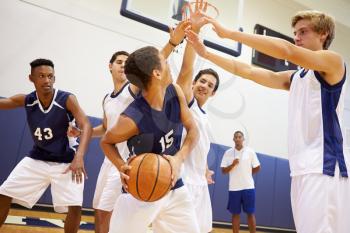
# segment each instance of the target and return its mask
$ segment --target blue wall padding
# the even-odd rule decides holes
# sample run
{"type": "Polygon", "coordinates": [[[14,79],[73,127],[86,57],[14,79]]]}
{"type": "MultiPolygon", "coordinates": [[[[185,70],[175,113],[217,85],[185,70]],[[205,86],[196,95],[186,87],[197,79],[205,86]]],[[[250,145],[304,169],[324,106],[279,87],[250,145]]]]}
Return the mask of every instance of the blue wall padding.
{"type": "MultiPolygon", "coordinates": [[[[256,217],[257,225],[261,226],[287,228],[288,229],[295,229],[292,214],[290,200],[290,172],[288,162],[288,160],[257,153],[262,168],[259,173],[254,176],[256,191],[256,217]]],[[[228,193],[228,182],[229,175],[224,175],[221,171],[220,165],[224,153],[229,147],[212,143],[208,158],[208,164],[211,170],[215,170],[215,184],[210,186],[211,198],[212,198],[213,218],[214,221],[223,222],[231,222],[231,215],[227,209],[228,193]]],[[[246,216],[243,212],[241,215],[241,223],[246,224],[247,220],[246,216]]]]}
{"type": "Polygon", "coordinates": [[[212,144],[211,149],[207,158],[214,157],[216,161],[215,163],[215,167],[213,167],[208,162],[208,166],[215,171],[215,184],[210,186],[213,191],[212,200],[213,216],[213,220],[223,222],[231,222],[231,217],[228,211],[226,210],[228,197],[228,175],[223,175],[220,168],[222,157],[224,153],[229,147],[222,146],[217,144],[212,144]]]}
{"type": "MultiPolygon", "coordinates": [[[[262,166],[261,171],[254,177],[256,189],[256,213],[257,225],[262,226],[294,229],[290,201],[290,182],[288,161],[287,160],[261,154],[257,154],[262,166]]],[[[0,139],[0,145],[2,161],[0,167],[0,184],[4,181],[18,162],[27,155],[33,144],[28,127],[26,123],[25,113],[23,109],[0,111],[0,120],[1,124],[0,139]]],[[[215,184],[209,186],[210,194],[212,200],[213,214],[213,220],[219,222],[226,222],[231,223],[231,215],[226,209],[228,197],[228,175],[223,175],[220,166],[223,154],[229,147],[217,144],[212,144],[210,150],[208,157],[208,167],[215,172],[214,176],[215,184]]],[[[85,167],[88,174],[88,178],[85,183],[83,208],[92,208],[92,201],[97,178],[104,156],[99,145],[99,137],[91,140],[85,159],[85,167]]],[[[52,204],[49,188],[41,198],[38,203],[45,204],[52,204]]],[[[101,119],[90,117],[90,122],[95,126],[101,123],[101,119]]],[[[242,212],[241,217],[241,223],[247,223],[246,216],[242,212]]]]}
{"type": "Polygon", "coordinates": [[[287,160],[277,159],[274,180],[275,178],[274,200],[272,220],[272,225],[278,225],[284,228],[295,229],[294,222],[292,216],[291,204],[290,197],[290,187],[289,164],[287,160]],[[285,217],[285,213],[290,213],[288,218],[285,217]]]}
{"type": "Polygon", "coordinates": [[[0,183],[3,183],[4,181],[13,169],[17,163],[16,164],[18,152],[21,142],[24,129],[26,125],[26,121],[24,113],[24,109],[20,109],[10,110],[4,111],[0,111],[0,120],[1,124],[0,131],[0,147],[1,155],[0,183]]]}
{"type": "Polygon", "coordinates": [[[275,170],[275,166],[277,158],[272,157],[264,155],[258,154],[258,157],[261,164],[261,168],[260,172],[256,175],[255,179],[256,179],[255,185],[256,189],[256,215],[257,221],[265,223],[265,225],[271,226],[272,218],[272,208],[274,204],[273,201],[274,182],[275,170]]]}
{"type": "MultiPolygon", "coordinates": [[[[86,179],[85,181],[84,194],[84,207],[91,208],[92,208],[92,202],[96,184],[97,179],[100,169],[102,163],[105,157],[99,145],[100,141],[100,138],[92,138],[88,149],[88,152],[85,156],[85,167],[88,177],[87,181],[86,179]]],[[[102,123],[101,119],[89,117],[90,121],[93,127],[98,125],[102,123]]]]}

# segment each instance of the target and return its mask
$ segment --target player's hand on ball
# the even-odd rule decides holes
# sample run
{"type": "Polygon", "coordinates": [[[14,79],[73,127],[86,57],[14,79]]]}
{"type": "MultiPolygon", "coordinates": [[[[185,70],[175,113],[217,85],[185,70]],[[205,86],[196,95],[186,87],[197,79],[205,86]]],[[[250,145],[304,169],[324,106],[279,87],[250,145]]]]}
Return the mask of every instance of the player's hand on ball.
{"type": "Polygon", "coordinates": [[[121,165],[120,172],[120,176],[123,187],[125,191],[128,191],[128,187],[126,181],[127,179],[128,181],[129,177],[130,176],[126,175],[126,171],[131,169],[131,166],[126,163],[122,166],[121,165]]]}
{"type": "Polygon", "coordinates": [[[172,187],[174,186],[176,182],[179,177],[180,170],[182,163],[182,158],[180,156],[176,156],[164,155],[165,158],[169,161],[172,168],[172,187]]]}
{"type": "Polygon", "coordinates": [[[136,155],[132,155],[128,157],[127,162],[129,164],[130,164],[132,160],[136,158],[136,155]]]}

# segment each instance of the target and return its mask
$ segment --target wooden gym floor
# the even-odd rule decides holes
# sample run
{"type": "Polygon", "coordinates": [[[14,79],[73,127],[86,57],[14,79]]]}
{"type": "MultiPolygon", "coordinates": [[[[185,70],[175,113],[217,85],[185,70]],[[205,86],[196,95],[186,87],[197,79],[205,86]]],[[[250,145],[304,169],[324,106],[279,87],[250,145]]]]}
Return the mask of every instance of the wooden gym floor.
{"type": "MultiPolygon", "coordinates": [[[[0,229],[0,233],[62,233],[63,229],[59,227],[49,226],[41,226],[23,225],[20,220],[17,224],[15,221],[20,217],[27,217],[35,219],[39,219],[39,218],[47,220],[49,222],[47,225],[51,225],[49,223],[52,223],[59,226],[63,223],[59,220],[65,219],[65,215],[51,212],[33,210],[29,210],[13,208],[10,211],[9,216],[6,221],[4,225],[0,229]]],[[[229,229],[214,228],[212,233],[230,233],[233,231],[229,229]]],[[[89,223],[93,223],[95,217],[91,216],[82,216],[82,222],[89,223]]],[[[95,231],[91,230],[79,230],[79,233],[92,233],[95,231]]],[[[242,229],[241,233],[248,233],[248,231],[243,231],[242,229]]],[[[149,233],[153,232],[150,229],[149,233]]],[[[91,224],[89,228],[91,229],[91,224]]]]}

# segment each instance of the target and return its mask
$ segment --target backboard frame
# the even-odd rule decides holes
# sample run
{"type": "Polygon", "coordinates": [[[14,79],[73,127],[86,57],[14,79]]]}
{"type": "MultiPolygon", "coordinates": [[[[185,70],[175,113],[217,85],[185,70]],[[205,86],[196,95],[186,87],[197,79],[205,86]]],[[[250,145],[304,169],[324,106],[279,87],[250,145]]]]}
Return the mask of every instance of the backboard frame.
{"type": "MultiPolygon", "coordinates": [[[[122,0],[120,11],[120,14],[125,17],[134,20],[138,22],[158,29],[165,32],[169,32],[169,26],[163,23],[150,18],[139,14],[135,12],[128,8],[128,3],[133,0],[122,0]]],[[[206,46],[219,51],[235,57],[237,57],[241,55],[241,51],[242,47],[241,43],[237,43],[237,49],[230,48],[226,46],[217,43],[211,40],[204,40],[204,43],[206,46]]],[[[243,31],[243,28],[240,27],[238,30],[243,31]]]]}

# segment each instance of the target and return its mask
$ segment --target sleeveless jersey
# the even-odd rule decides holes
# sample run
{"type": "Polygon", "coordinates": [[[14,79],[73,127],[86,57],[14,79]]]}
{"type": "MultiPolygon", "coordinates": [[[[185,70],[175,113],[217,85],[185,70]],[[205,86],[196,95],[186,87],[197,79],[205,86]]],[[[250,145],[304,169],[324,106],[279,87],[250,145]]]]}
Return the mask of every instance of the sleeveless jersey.
{"type": "Polygon", "coordinates": [[[343,177],[348,177],[349,158],[345,156],[342,128],[341,128],[344,103],[344,85],[346,77],[346,72],[340,82],[332,86],[325,82],[319,72],[311,70],[299,69],[291,78],[291,82],[289,104],[288,147],[291,175],[294,176],[312,173],[322,173],[330,176],[334,176],[336,164],[339,165],[340,172],[343,177]]]}
{"type": "MultiPolygon", "coordinates": [[[[189,107],[195,122],[196,122],[199,132],[199,139],[197,143],[189,155],[184,162],[184,179],[185,183],[196,185],[207,185],[207,181],[205,176],[207,164],[207,158],[210,148],[210,141],[209,136],[210,128],[208,118],[206,113],[198,104],[197,100],[194,98],[188,105],[189,107]]],[[[186,131],[184,131],[183,139],[185,137],[186,131]]]]}
{"type": "Polygon", "coordinates": [[[128,144],[131,154],[137,155],[148,152],[159,154],[174,155],[180,148],[183,126],[180,116],[180,104],[175,87],[171,84],[167,87],[164,99],[162,111],[154,110],[147,102],[142,95],[139,95],[126,109],[123,114],[132,119],[138,127],[139,135],[137,135],[128,140],[128,144]]]}
{"type": "Polygon", "coordinates": [[[67,98],[71,93],[66,92],[55,89],[53,98],[50,106],[46,109],[43,108],[35,91],[29,94],[25,98],[25,109],[27,117],[27,120],[34,143],[33,147],[29,154],[30,158],[46,161],[65,163],[70,163],[73,159],[78,144],[77,140],[69,140],[67,136],[67,130],[69,125],[74,119],[72,114],[66,107],[67,98]]]}
{"type": "MultiPolygon", "coordinates": [[[[120,115],[133,100],[134,100],[135,96],[131,90],[130,88],[130,84],[126,83],[119,92],[118,92],[114,94],[113,92],[107,95],[104,99],[103,103],[103,107],[105,115],[107,122],[107,130],[108,130],[113,127],[118,120],[120,115]]],[[[123,159],[126,161],[129,155],[127,144],[126,142],[122,142],[117,144],[118,150],[123,159]]],[[[105,161],[106,162],[107,162],[111,163],[107,157],[106,156],[105,161]]]]}

